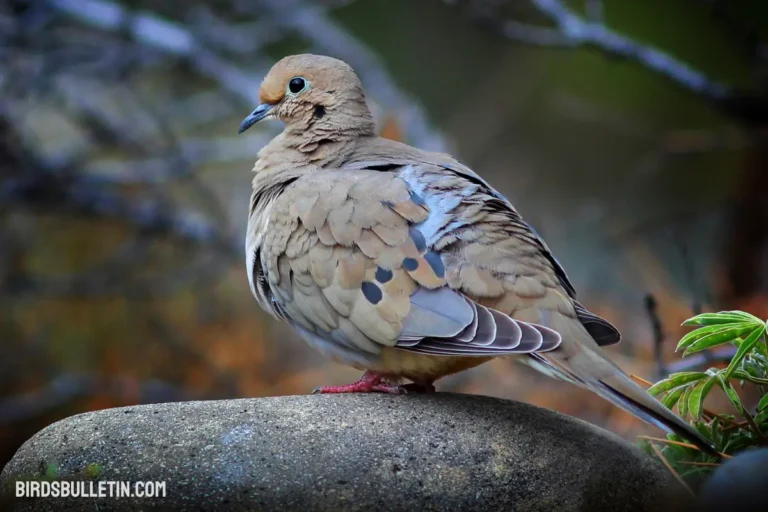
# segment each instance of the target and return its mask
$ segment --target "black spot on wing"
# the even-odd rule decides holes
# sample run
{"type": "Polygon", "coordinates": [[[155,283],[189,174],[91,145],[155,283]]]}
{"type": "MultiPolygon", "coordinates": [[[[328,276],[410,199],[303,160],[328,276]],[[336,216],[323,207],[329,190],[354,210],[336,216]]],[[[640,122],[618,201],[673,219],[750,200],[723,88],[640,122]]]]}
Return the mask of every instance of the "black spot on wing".
{"type": "Polygon", "coordinates": [[[423,253],[426,249],[426,241],[422,233],[417,229],[412,226],[409,230],[409,234],[414,242],[417,249],[419,253],[423,253]]]}
{"type": "Polygon", "coordinates": [[[383,294],[380,288],[374,283],[368,281],[362,282],[361,289],[363,294],[368,301],[374,305],[379,303],[383,299],[383,294]]]}
{"type": "Polygon", "coordinates": [[[445,274],[445,268],[441,258],[439,254],[433,251],[429,251],[425,256],[425,258],[431,267],[436,276],[440,278],[444,278],[445,274]]]}
{"type": "Polygon", "coordinates": [[[408,271],[415,271],[418,267],[418,262],[417,260],[413,258],[407,257],[408,258],[404,258],[402,264],[404,268],[408,271]]]}
{"type": "Polygon", "coordinates": [[[413,190],[409,190],[410,194],[411,201],[415,204],[420,206],[424,206],[426,204],[424,198],[417,193],[412,191],[413,190]]]}
{"type": "Polygon", "coordinates": [[[380,283],[386,283],[390,281],[393,277],[393,271],[379,267],[378,266],[375,276],[376,280],[380,283]]]}

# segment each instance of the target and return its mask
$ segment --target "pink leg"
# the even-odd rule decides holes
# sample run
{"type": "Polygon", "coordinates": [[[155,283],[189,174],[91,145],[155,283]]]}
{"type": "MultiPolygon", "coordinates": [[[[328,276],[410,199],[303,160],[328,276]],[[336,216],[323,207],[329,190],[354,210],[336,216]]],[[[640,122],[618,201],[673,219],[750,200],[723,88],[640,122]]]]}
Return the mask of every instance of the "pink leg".
{"type": "Polygon", "coordinates": [[[377,392],[393,394],[406,394],[407,390],[403,386],[382,384],[383,376],[367,370],[359,380],[351,384],[339,386],[322,386],[314,389],[312,394],[360,393],[377,392]]]}

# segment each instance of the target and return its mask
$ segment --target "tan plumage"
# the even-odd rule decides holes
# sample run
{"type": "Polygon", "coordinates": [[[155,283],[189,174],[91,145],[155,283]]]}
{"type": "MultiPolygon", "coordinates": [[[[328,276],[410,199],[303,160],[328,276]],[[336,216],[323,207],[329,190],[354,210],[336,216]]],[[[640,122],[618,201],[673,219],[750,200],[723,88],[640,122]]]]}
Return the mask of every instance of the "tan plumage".
{"type": "Polygon", "coordinates": [[[381,378],[406,378],[427,387],[440,377],[469,368],[501,355],[519,355],[536,368],[590,389],[639,416],[706,446],[708,442],[641,389],[601,354],[599,346],[619,342],[619,331],[578,304],[567,276],[546,245],[505,198],[472,171],[448,155],[432,153],[377,137],[360,82],[347,64],[328,57],[301,55],[284,58],[273,67],[260,88],[261,105],[241,124],[241,132],[264,117],[283,120],[286,129],[259,152],[256,163],[246,243],[247,272],[254,295],[263,309],[292,325],[313,346],[334,359],[370,372],[361,384],[326,391],[399,390],[379,385],[381,378]]]}

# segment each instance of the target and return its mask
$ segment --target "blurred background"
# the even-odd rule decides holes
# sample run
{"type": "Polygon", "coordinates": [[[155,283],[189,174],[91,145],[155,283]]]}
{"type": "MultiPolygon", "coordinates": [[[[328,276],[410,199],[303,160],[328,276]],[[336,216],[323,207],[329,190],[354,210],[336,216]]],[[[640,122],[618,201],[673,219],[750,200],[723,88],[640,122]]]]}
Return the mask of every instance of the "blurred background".
{"type": "MultiPolygon", "coordinates": [[[[359,372],[328,362],[259,310],[246,281],[243,248],[252,166],[257,151],[281,129],[275,122],[236,136],[238,124],[257,104],[259,82],[272,63],[289,53],[314,52],[346,59],[360,74],[383,135],[428,149],[450,151],[497,187],[543,235],[570,275],[583,303],[619,326],[624,342],[609,349],[611,357],[628,371],[651,381],[672,370],[717,364],[718,354],[682,362],[673,352],[684,319],[701,310],[742,309],[764,318],[768,315],[768,5],[764,0],[317,0],[0,0],[0,468],[26,439],[51,422],[79,412],[140,403],[309,393],[315,386],[352,382],[359,372]]],[[[584,418],[631,439],[637,432],[656,432],[599,399],[501,359],[438,383],[438,389],[519,399],[584,418]]]]}

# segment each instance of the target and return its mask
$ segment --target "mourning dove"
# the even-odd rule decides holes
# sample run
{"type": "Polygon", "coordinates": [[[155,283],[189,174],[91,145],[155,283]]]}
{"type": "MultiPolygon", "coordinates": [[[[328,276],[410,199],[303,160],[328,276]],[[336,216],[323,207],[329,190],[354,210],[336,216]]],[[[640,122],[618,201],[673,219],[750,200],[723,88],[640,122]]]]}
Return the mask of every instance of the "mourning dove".
{"type": "Polygon", "coordinates": [[[685,437],[711,452],[710,443],[680,418],[653,398],[603,355],[600,347],[619,342],[620,334],[609,322],[589,312],[575,298],[575,291],[564,270],[545,243],[521,217],[509,201],[474,172],[448,155],[429,152],[377,136],[360,80],[348,64],[325,56],[295,55],[278,61],[263,80],[259,92],[261,104],[241,123],[240,133],[264,119],[279,119],[285,129],[258,153],[247,229],[246,262],[251,291],[264,311],[290,324],[311,346],[333,359],[365,371],[361,379],[351,385],[317,388],[320,393],[369,392],[404,392],[399,382],[407,378],[423,390],[433,390],[433,382],[441,377],[474,367],[498,356],[515,356],[548,374],[589,389],[640,418],[685,437]]]}

